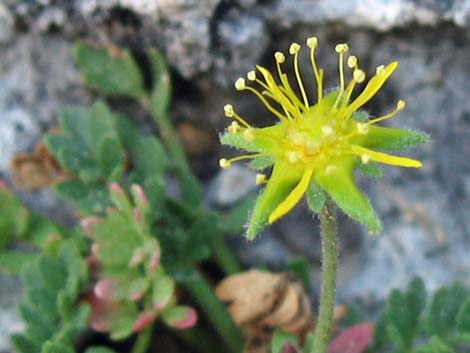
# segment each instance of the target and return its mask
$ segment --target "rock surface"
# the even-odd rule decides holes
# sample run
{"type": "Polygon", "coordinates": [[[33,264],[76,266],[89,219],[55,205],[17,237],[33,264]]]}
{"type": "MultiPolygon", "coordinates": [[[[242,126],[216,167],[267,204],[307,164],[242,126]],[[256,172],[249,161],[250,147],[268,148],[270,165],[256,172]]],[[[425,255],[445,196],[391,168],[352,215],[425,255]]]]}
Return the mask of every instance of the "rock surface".
{"type": "MultiPolygon", "coordinates": [[[[398,59],[401,66],[381,94],[368,107],[373,114],[387,112],[400,97],[408,102],[407,109],[388,124],[426,131],[432,136],[432,142],[409,153],[425,162],[425,168],[415,171],[388,167],[383,181],[360,180],[384,222],[384,235],[370,238],[363,229],[346,219],[341,220],[341,262],[338,294],[341,301],[357,301],[369,306],[381,301],[392,287],[403,287],[412,275],[421,274],[430,290],[456,279],[470,281],[470,219],[468,211],[470,207],[470,115],[468,54],[470,50],[470,0],[429,0],[307,1],[273,0],[269,1],[171,0],[136,1],[126,0],[3,0],[0,7],[0,175],[8,178],[9,159],[15,154],[30,149],[45,130],[57,121],[58,112],[69,103],[90,103],[90,92],[82,87],[70,54],[71,43],[76,39],[83,38],[137,48],[156,46],[163,50],[178,79],[174,114],[179,118],[188,116],[192,123],[203,121],[219,131],[226,123],[221,114],[223,103],[232,102],[243,115],[262,124],[271,119],[256,101],[236,92],[230,86],[233,81],[260,63],[271,67],[273,50],[286,50],[291,41],[302,41],[313,33],[320,38],[319,61],[326,70],[329,88],[336,84],[336,63],[332,48],[337,42],[347,41],[369,75],[376,66],[398,59]]],[[[303,206],[271,228],[253,245],[234,239],[233,244],[244,263],[258,266],[264,263],[279,268],[300,252],[318,268],[318,228],[303,206]]],[[[251,174],[234,181],[233,176],[222,174],[216,177],[218,182],[209,183],[209,195],[215,203],[231,203],[250,189],[251,174]]],[[[20,296],[18,285],[7,286],[10,280],[3,276],[0,280],[0,333],[19,326],[11,303],[20,296]]],[[[31,206],[59,218],[67,218],[69,213],[59,214],[57,204],[47,191],[26,198],[31,206]]],[[[0,336],[0,353],[9,352],[5,334],[0,336]]],[[[318,288],[319,276],[312,278],[318,288]]]]}

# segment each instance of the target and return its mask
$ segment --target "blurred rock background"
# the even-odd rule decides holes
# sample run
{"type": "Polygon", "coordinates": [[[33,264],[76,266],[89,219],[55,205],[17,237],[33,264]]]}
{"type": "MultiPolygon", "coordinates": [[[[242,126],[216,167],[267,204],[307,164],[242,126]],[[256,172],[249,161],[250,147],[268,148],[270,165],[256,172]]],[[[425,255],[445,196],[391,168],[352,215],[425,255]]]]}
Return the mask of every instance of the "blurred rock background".
{"type": "MultiPolygon", "coordinates": [[[[220,156],[234,153],[207,141],[217,136],[227,123],[222,114],[222,106],[230,101],[242,115],[261,124],[273,119],[252,96],[237,93],[231,83],[259,63],[271,67],[274,50],[286,50],[292,41],[303,42],[308,36],[317,35],[320,41],[318,62],[326,69],[327,88],[337,85],[335,44],[346,41],[370,77],[376,66],[395,60],[400,61],[400,67],[382,91],[367,107],[375,115],[391,110],[398,99],[406,99],[408,108],[387,124],[425,131],[432,136],[432,142],[409,153],[424,162],[425,167],[417,171],[386,167],[384,180],[360,180],[385,224],[382,236],[368,236],[366,230],[343,217],[340,222],[340,270],[338,302],[356,302],[373,312],[392,287],[402,287],[414,275],[422,276],[430,290],[458,279],[470,284],[470,59],[470,0],[237,0],[0,0],[0,177],[12,181],[8,162],[15,154],[31,150],[43,133],[56,124],[60,110],[68,104],[87,104],[97,97],[82,85],[71,56],[71,46],[76,39],[84,39],[131,48],[138,53],[149,46],[156,46],[163,51],[174,73],[175,95],[172,116],[176,122],[204,129],[205,133],[188,135],[193,145],[204,144],[208,146],[192,158],[193,166],[207,186],[207,203],[214,207],[227,207],[253,189],[254,175],[242,166],[219,172],[216,161],[220,156]]],[[[240,237],[231,240],[231,244],[247,267],[265,264],[279,269],[298,254],[304,256],[313,263],[314,293],[319,289],[319,248],[318,227],[304,207],[298,207],[293,213],[268,230],[256,242],[248,244],[240,237]]],[[[0,280],[0,353],[10,352],[7,335],[19,328],[15,309],[20,297],[20,286],[15,278],[1,275],[0,280]]],[[[73,211],[58,201],[49,189],[38,192],[21,194],[22,199],[33,209],[62,222],[71,222],[73,211]]],[[[113,101],[113,106],[145,122],[145,116],[132,103],[113,101]]]]}

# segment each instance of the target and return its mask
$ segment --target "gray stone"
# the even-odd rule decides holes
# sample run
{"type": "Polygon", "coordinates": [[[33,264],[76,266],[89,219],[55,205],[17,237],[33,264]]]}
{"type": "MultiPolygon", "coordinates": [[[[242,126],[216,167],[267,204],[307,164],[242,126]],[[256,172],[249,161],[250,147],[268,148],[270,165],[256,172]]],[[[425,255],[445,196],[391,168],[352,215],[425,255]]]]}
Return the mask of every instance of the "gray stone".
{"type": "Polygon", "coordinates": [[[13,18],[8,9],[4,4],[0,3],[0,45],[7,43],[11,40],[13,33],[13,18]]]}
{"type": "Polygon", "coordinates": [[[22,298],[20,281],[17,277],[0,274],[0,349],[0,353],[11,353],[10,336],[11,334],[18,333],[22,331],[24,327],[23,323],[19,320],[18,313],[18,306],[22,298]]]}

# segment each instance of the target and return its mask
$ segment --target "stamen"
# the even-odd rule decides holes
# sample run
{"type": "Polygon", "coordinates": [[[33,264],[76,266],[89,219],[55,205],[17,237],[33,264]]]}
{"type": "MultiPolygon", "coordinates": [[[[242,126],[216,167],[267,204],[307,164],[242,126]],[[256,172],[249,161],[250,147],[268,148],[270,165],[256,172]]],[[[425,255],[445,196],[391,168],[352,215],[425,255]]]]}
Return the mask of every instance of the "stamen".
{"type": "Polygon", "coordinates": [[[369,125],[378,123],[378,122],[386,120],[392,117],[397,114],[400,110],[403,110],[406,106],[406,102],[402,100],[399,100],[397,103],[395,110],[394,110],[388,114],[385,115],[371,120],[367,123],[369,125]]]}
{"type": "Polygon", "coordinates": [[[318,45],[318,39],[315,37],[311,37],[307,39],[307,45],[310,49],[310,61],[317,85],[317,100],[319,103],[322,99],[323,93],[322,70],[319,70],[316,63],[315,58],[315,50],[318,45]]]}
{"type": "Polygon", "coordinates": [[[339,68],[340,82],[341,92],[345,91],[344,90],[344,66],[343,62],[344,58],[344,53],[346,53],[349,49],[347,44],[340,44],[336,45],[335,50],[339,55],[339,68]]]}
{"type": "Polygon", "coordinates": [[[379,75],[384,71],[385,67],[384,65],[381,65],[377,67],[376,70],[376,74],[379,75]]]}
{"type": "Polygon", "coordinates": [[[226,104],[224,107],[224,112],[226,117],[233,118],[237,120],[239,122],[246,127],[251,128],[251,125],[249,124],[241,117],[235,112],[232,105],[230,104],[226,104]]]}
{"type": "Polygon", "coordinates": [[[355,69],[353,72],[353,80],[357,82],[357,83],[361,83],[365,80],[366,76],[364,71],[359,69],[355,69]]]}
{"type": "Polygon", "coordinates": [[[282,52],[276,51],[278,52],[275,52],[274,56],[277,63],[284,63],[285,61],[285,56],[282,52]]]}
{"type": "Polygon", "coordinates": [[[269,104],[269,102],[255,89],[249,86],[245,86],[244,89],[249,91],[255,94],[262,102],[271,113],[272,113],[281,120],[286,120],[287,118],[269,104]]]}
{"type": "Polygon", "coordinates": [[[266,175],[262,174],[257,174],[256,177],[256,185],[266,184],[267,182],[267,180],[266,175]]]}
{"type": "Polygon", "coordinates": [[[240,130],[240,126],[237,121],[233,121],[229,126],[227,129],[228,132],[232,134],[236,133],[240,130]]]}
{"type": "Polygon", "coordinates": [[[347,62],[347,66],[352,69],[357,69],[358,67],[358,60],[356,56],[352,55],[353,56],[349,56],[347,62]]]}
{"type": "Polygon", "coordinates": [[[235,85],[236,90],[240,91],[244,89],[245,87],[245,80],[244,78],[240,78],[236,80],[235,85]]]}
{"type": "Polygon", "coordinates": [[[323,135],[328,136],[329,136],[333,135],[334,131],[332,127],[327,125],[325,125],[321,127],[321,131],[323,135]]]}
{"type": "Polygon", "coordinates": [[[366,135],[369,131],[369,125],[366,123],[357,123],[356,126],[358,134],[362,135],[366,135]]]}
{"type": "Polygon", "coordinates": [[[298,52],[300,51],[301,47],[298,43],[292,43],[289,49],[289,53],[294,56],[294,69],[298,85],[301,92],[304,103],[304,104],[308,108],[309,104],[300,74],[298,60],[298,52]]]}
{"type": "Polygon", "coordinates": [[[228,160],[224,158],[223,158],[219,160],[219,166],[223,169],[227,169],[231,167],[231,162],[228,160]]]}
{"type": "Polygon", "coordinates": [[[257,80],[256,79],[256,72],[253,70],[249,72],[248,71],[247,76],[248,80],[253,81],[257,80]]]}

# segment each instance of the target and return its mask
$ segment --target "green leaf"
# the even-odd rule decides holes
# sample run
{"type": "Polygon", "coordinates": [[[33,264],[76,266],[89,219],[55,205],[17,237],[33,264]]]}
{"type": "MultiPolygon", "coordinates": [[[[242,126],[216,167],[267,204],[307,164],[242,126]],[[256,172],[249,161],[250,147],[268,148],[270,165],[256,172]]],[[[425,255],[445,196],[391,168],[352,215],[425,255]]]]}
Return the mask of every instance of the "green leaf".
{"type": "Polygon", "coordinates": [[[102,346],[94,346],[89,348],[84,352],[87,353],[116,353],[115,351],[106,347],[102,346]]]}
{"type": "Polygon", "coordinates": [[[37,254],[18,251],[6,251],[4,252],[0,252],[0,272],[3,272],[13,274],[19,274],[23,266],[27,263],[35,259],[37,254]]]}
{"type": "Polygon", "coordinates": [[[430,341],[414,350],[413,353],[455,353],[455,351],[450,347],[440,338],[436,336],[432,336],[434,337],[431,337],[430,341]]]}
{"type": "Polygon", "coordinates": [[[368,227],[370,231],[377,233],[381,233],[382,227],[380,221],[370,203],[364,196],[357,186],[353,178],[353,166],[356,160],[352,157],[342,157],[331,163],[332,173],[328,174],[321,172],[315,174],[314,177],[316,181],[332,198],[342,211],[352,218],[368,227]]]}
{"type": "Polygon", "coordinates": [[[415,328],[412,316],[406,295],[397,290],[392,290],[388,299],[386,313],[388,322],[387,327],[387,331],[389,336],[400,348],[404,349],[410,347],[414,336],[415,328]]]}
{"type": "Polygon", "coordinates": [[[466,332],[470,333],[470,298],[469,296],[460,308],[457,314],[457,327],[459,331],[463,333],[466,332]]]}
{"type": "Polygon", "coordinates": [[[306,194],[307,203],[311,211],[315,213],[320,213],[324,206],[326,200],[326,196],[324,191],[317,183],[312,180],[309,184],[306,194]]]}
{"type": "Polygon", "coordinates": [[[358,161],[359,162],[355,165],[359,171],[359,172],[365,176],[373,178],[382,178],[383,176],[383,171],[380,166],[376,163],[372,161],[369,161],[369,162],[365,164],[358,161]]]}
{"type": "Polygon", "coordinates": [[[358,144],[363,147],[370,148],[375,148],[387,150],[403,150],[414,147],[429,141],[428,135],[414,131],[394,128],[390,128],[371,125],[369,128],[369,132],[365,135],[358,135],[351,139],[351,143],[358,144]]]}
{"type": "Polygon", "coordinates": [[[121,176],[124,171],[125,153],[121,143],[116,136],[110,134],[103,137],[100,142],[99,153],[100,165],[102,173],[109,181],[117,181],[121,176]]]}
{"type": "Polygon", "coordinates": [[[88,191],[86,185],[81,181],[77,179],[70,179],[57,184],[55,187],[56,192],[62,197],[67,200],[74,201],[79,201],[88,195],[88,191]]]}
{"type": "Polygon", "coordinates": [[[162,54],[154,48],[149,50],[149,57],[151,65],[151,69],[153,78],[153,83],[151,96],[152,108],[152,113],[157,116],[166,115],[167,113],[171,97],[172,90],[170,77],[168,67],[162,54]]]}
{"type": "Polygon", "coordinates": [[[41,350],[41,353],[75,353],[74,349],[72,347],[58,343],[49,341],[50,342],[46,342],[41,350]]]}
{"type": "Polygon", "coordinates": [[[51,257],[41,256],[38,262],[38,267],[41,281],[49,288],[53,291],[57,292],[66,285],[67,278],[67,274],[62,262],[59,258],[55,257],[51,257]]]}
{"type": "Polygon", "coordinates": [[[433,296],[427,319],[427,331],[430,336],[434,335],[444,337],[448,334],[455,328],[457,320],[456,320],[458,312],[463,303],[467,298],[467,291],[460,283],[454,283],[452,286],[439,289],[433,296]]]}
{"type": "Polygon", "coordinates": [[[313,352],[314,342],[315,342],[315,338],[314,334],[310,332],[307,336],[305,340],[304,349],[303,347],[302,353],[309,353],[313,352]]]}
{"type": "Polygon", "coordinates": [[[201,261],[205,259],[210,255],[212,242],[216,237],[220,237],[218,226],[218,218],[216,214],[211,212],[205,212],[201,211],[196,220],[190,229],[187,234],[186,251],[186,259],[189,261],[201,261]]]}
{"type": "Polygon", "coordinates": [[[167,156],[165,151],[159,141],[154,137],[149,137],[142,138],[135,142],[136,144],[134,152],[135,158],[135,164],[136,172],[147,178],[156,178],[162,176],[167,166],[167,156]]]}
{"type": "Polygon", "coordinates": [[[175,288],[175,283],[171,277],[160,272],[154,276],[153,281],[153,286],[152,301],[154,308],[157,307],[158,309],[166,307],[169,303],[173,296],[175,288]]]}
{"type": "Polygon", "coordinates": [[[80,41],[74,48],[74,57],[84,80],[87,84],[109,95],[130,96],[135,98],[139,98],[145,94],[142,75],[135,61],[128,51],[122,50],[112,47],[105,48],[89,45],[80,41]]]}
{"type": "Polygon", "coordinates": [[[298,349],[298,345],[297,340],[295,335],[290,333],[287,333],[279,329],[276,329],[271,340],[271,353],[282,353],[283,348],[286,344],[290,344],[298,349]]]}
{"type": "Polygon", "coordinates": [[[187,173],[183,173],[178,177],[180,178],[181,196],[182,199],[187,206],[196,209],[199,207],[202,201],[202,192],[201,187],[199,182],[193,174],[187,173]]]}
{"type": "Polygon", "coordinates": [[[21,334],[16,334],[12,336],[11,337],[11,341],[13,345],[18,352],[19,353],[37,353],[40,351],[40,347],[39,347],[23,335],[21,334]]]}
{"type": "Polygon", "coordinates": [[[138,316],[138,312],[135,308],[130,306],[126,306],[114,314],[110,326],[110,336],[112,340],[120,340],[125,338],[132,334],[134,325],[136,321],[138,316]]]}
{"type": "Polygon", "coordinates": [[[407,298],[408,305],[410,312],[414,325],[418,324],[421,314],[424,309],[426,302],[426,290],[423,281],[418,277],[413,278],[408,285],[408,286],[405,294],[407,298]]]}
{"type": "Polygon", "coordinates": [[[163,321],[168,325],[175,328],[179,328],[183,329],[192,326],[195,322],[196,317],[195,316],[195,310],[187,306],[177,305],[176,306],[172,306],[166,309],[161,313],[163,321]]]}

